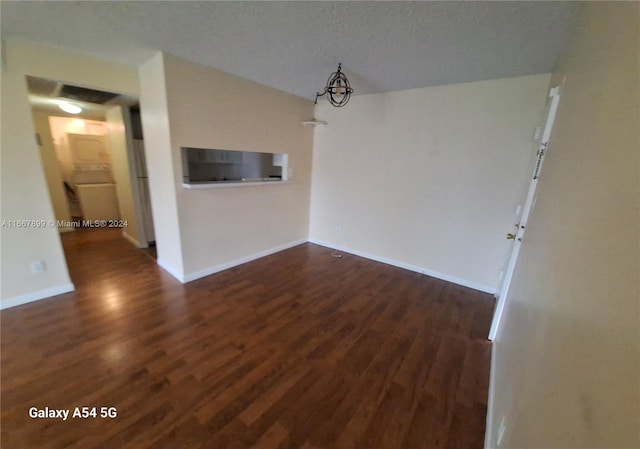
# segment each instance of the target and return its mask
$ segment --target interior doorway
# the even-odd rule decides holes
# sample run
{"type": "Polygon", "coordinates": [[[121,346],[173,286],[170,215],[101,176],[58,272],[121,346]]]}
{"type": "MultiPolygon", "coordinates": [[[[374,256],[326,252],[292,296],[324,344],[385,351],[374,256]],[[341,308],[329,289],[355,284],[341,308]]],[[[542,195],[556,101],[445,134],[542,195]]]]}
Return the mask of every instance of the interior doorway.
{"type": "Polygon", "coordinates": [[[76,232],[88,233],[108,229],[137,247],[155,257],[155,236],[149,192],[144,145],[138,101],[135,97],[78,86],[41,78],[27,77],[27,82],[35,132],[58,231],[66,236],[76,232]]]}

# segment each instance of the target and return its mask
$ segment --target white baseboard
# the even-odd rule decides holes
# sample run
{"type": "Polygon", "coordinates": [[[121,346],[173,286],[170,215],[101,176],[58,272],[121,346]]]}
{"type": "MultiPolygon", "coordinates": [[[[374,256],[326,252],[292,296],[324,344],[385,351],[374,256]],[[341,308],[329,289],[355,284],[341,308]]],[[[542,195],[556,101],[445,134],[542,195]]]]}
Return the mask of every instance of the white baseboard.
{"type": "Polygon", "coordinates": [[[0,310],[9,308],[32,302],[58,295],[70,292],[75,290],[73,283],[66,283],[61,285],[18,296],[0,301],[0,310]]]}
{"type": "Polygon", "coordinates": [[[145,248],[148,246],[142,244],[136,239],[134,238],[125,231],[123,231],[122,234],[123,237],[138,248],[145,248]]]}
{"type": "Polygon", "coordinates": [[[158,265],[170,274],[175,278],[182,283],[185,283],[184,277],[182,273],[179,272],[174,268],[173,267],[162,260],[158,258],[156,262],[158,265]]]}
{"type": "Polygon", "coordinates": [[[492,343],[489,386],[488,393],[487,409],[485,433],[484,448],[487,449],[495,448],[494,421],[494,405],[495,383],[494,375],[495,371],[495,359],[496,349],[495,342],[492,343]]]}
{"type": "MultiPolygon", "coordinates": [[[[340,246],[338,250],[361,257],[390,265],[416,272],[476,290],[493,294],[496,292],[496,288],[474,282],[421,267],[380,256],[340,246]]],[[[330,248],[335,249],[335,245],[330,243],[311,238],[310,237],[309,242],[330,248]]]]}
{"type": "Polygon", "coordinates": [[[307,239],[302,239],[291,242],[269,249],[256,253],[225,263],[192,273],[185,275],[183,282],[189,282],[236,266],[273,254],[307,242],[307,239]]]}

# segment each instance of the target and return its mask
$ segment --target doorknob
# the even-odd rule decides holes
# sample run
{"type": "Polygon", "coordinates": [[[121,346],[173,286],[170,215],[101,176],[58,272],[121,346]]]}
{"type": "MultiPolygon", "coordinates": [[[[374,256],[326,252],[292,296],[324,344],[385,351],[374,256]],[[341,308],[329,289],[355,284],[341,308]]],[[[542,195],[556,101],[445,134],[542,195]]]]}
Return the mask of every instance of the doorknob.
{"type": "Polygon", "coordinates": [[[514,239],[515,241],[516,235],[516,234],[508,233],[506,237],[508,239],[514,239]]]}

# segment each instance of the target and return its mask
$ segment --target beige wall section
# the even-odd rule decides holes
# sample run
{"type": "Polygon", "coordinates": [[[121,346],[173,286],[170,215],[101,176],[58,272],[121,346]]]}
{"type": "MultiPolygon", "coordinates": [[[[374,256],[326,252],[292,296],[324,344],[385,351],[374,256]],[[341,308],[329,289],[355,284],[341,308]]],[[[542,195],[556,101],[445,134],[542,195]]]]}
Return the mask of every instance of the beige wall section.
{"type": "Polygon", "coordinates": [[[169,114],[165,76],[164,57],[163,53],[159,53],[140,67],[139,72],[141,86],[140,103],[143,131],[145,138],[144,143],[148,174],[152,211],[159,264],[179,280],[184,277],[182,246],[178,216],[178,207],[176,194],[178,174],[174,173],[174,157],[171,144],[169,114]]]}
{"type": "Polygon", "coordinates": [[[133,168],[130,162],[128,154],[126,132],[122,108],[119,106],[114,106],[107,111],[106,117],[108,136],[112,165],[112,172],[116,186],[116,190],[120,215],[120,219],[126,222],[127,226],[122,229],[124,236],[135,245],[139,247],[146,246],[146,242],[142,242],[138,231],[138,227],[132,183],[132,172],[133,168]]]}
{"type": "MultiPolygon", "coordinates": [[[[173,178],[177,193],[185,277],[190,279],[237,260],[308,238],[308,228],[310,179],[313,137],[313,131],[300,123],[313,115],[313,105],[310,101],[213,69],[165,54],[166,79],[174,171],[173,178]],[[205,189],[186,189],[182,187],[182,165],[180,153],[180,146],[280,153],[287,153],[293,175],[291,184],[205,189]]],[[[149,115],[142,109],[143,120],[149,115]]],[[[145,127],[145,138],[151,134],[145,127]]]]}
{"type": "MultiPolygon", "coordinates": [[[[32,114],[28,100],[25,76],[31,75],[119,92],[138,95],[138,72],[133,68],[103,61],[62,50],[18,40],[6,40],[4,64],[1,79],[1,172],[1,216],[3,220],[33,219],[50,221],[55,219],[35,138],[32,114]]],[[[55,227],[21,229],[1,228],[1,308],[67,291],[72,288],[58,234],[55,227]],[[44,260],[48,270],[39,274],[31,274],[30,262],[44,260]]]]}
{"type": "Polygon", "coordinates": [[[353,97],[347,107],[338,109],[323,102],[317,108],[318,117],[329,122],[328,126],[316,128],[314,153],[310,235],[311,239],[339,246],[487,291],[496,291],[499,272],[506,264],[510,246],[504,235],[513,230],[515,205],[523,200],[524,184],[531,170],[530,163],[535,147],[533,132],[543,112],[549,75],[536,75],[353,97]]]}
{"type": "MultiPolygon", "coordinates": [[[[46,112],[34,110],[33,113],[35,132],[39,135],[41,144],[39,149],[48,191],[53,208],[56,221],[69,222],[71,218],[69,206],[63,184],[63,179],[49,123],[49,114],[46,112]]],[[[61,227],[59,232],[70,231],[74,229],[67,227],[61,227]]]]}
{"type": "Polygon", "coordinates": [[[583,8],[572,43],[553,76],[553,84],[562,84],[560,105],[545,164],[538,187],[538,197],[522,247],[501,329],[494,342],[487,447],[522,448],[640,448],[640,347],[639,230],[640,166],[638,65],[640,37],[638,31],[639,3],[586,3],[583,8]],[[497,430],[504,415],[506,428],[501,446],[496,444],[497,430]]]}

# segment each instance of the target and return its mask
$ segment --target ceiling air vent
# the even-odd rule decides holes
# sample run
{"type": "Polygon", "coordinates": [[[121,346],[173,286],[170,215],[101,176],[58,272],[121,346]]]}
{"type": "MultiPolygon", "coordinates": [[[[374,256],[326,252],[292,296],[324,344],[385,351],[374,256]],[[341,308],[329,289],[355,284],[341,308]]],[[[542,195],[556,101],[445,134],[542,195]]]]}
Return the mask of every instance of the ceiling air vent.
{"type": "Polygon", "coordinates": [[[118,96],[118,94],[69,85],[63,85],[58,97],[60,97],[72,100],[100,104],[104,104],[108,101],[118,96]]]}

